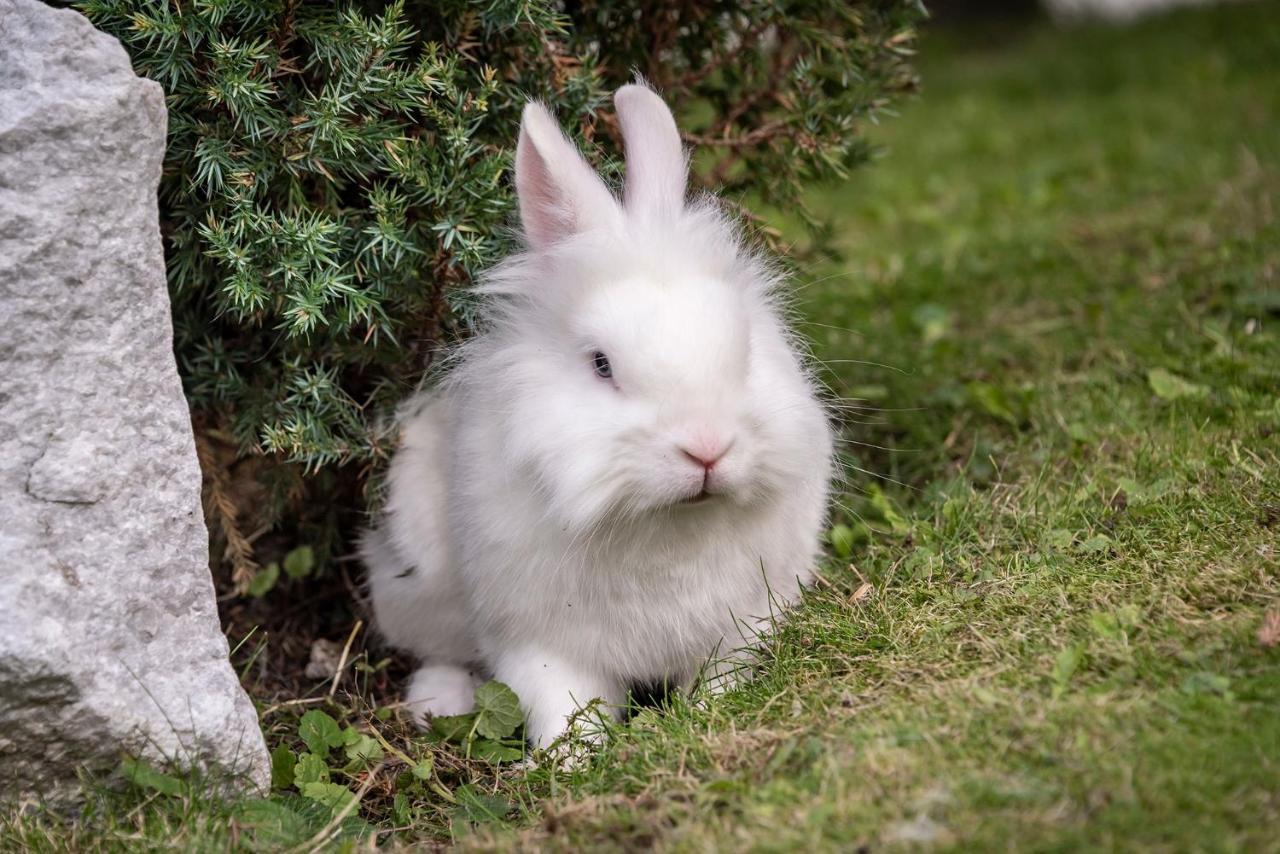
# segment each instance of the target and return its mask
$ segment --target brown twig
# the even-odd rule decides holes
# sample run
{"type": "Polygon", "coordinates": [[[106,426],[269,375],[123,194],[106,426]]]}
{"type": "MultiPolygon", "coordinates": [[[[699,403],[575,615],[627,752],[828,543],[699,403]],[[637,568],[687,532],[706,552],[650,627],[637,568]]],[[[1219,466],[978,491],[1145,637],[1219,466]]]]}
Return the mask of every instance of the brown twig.
{"type": "Polygon", "coordinates": [[[682,138],[687,142],[698,145],[728,148],[748,147],[757,144],[781,133],[787,126],[787,122],[783,120],[776,120],[764,124],[748,132],[733,136],[692,134],[687,132],[682,134],[682,138]]]}
{"type": "Polygon", "coordinates": [[[338,665],[335,671],[330,689],[327,696],[332,699],[336,692],[342,673],[345,668],[353,641],[363,625],[363,619],[357,619],[357,620],[351,631],[343,648],[338,665]]]}
{"type": "Polygon", "coordinates": [[[207,490],[205,514],[215,520],[226,542],[226,550],[232,564],[232,580],[237,593],[243,594],[260,569],[259,565],[254,559],[254,552],[251,542],[243,533],[238,524],[239,511],[232,498],[230,485],[226,470],[215,458],[215,452],[204,435],[197,430],[195,437],[198,462],[204,474],[207,490]]]}

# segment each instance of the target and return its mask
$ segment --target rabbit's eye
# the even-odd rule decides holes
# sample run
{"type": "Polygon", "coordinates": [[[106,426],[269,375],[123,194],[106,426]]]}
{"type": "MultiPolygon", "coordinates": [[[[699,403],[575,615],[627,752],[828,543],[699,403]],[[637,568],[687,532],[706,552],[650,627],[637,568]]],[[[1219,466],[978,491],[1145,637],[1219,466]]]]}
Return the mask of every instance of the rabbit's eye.
{"type": "Polygon", "coordinates": [[[593,365],[596,375],[604,379],[612,379],[612,369],[607,356],[602,351],[595,351],[592,355],[592,359],[593,365]]]}

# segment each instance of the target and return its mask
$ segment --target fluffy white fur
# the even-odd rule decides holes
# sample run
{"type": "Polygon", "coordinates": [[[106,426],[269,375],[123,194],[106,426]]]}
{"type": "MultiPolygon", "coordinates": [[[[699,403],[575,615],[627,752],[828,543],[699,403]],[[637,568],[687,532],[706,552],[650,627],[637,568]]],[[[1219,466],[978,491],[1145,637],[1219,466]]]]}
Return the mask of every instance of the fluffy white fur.
{"type": "Polygon", "coordinates": [[[614,96],[626,146],[628,177],[621,205],[540,104],[525,107],[516,159],[516,182],[527,249],[494,269],[482,286],[486,302],[480,332],[459,349],[441,386],[408,403],[402,415],[403,443],[392,462],[386,511],[363,545],[377,623],[387,641],[421,659],[406,700],[420,714],[455,714],[470,709],[472,689],[484,673],[511,685],[524,703],[529,737],[544,746],[565,730],[567,717],[595,698],[617,707],[635,682],[690,685],[713,654],[722,656],[752,640],[811,577],[827,502],[832,450],[830,425],[776,303],[776,276],[744,246],[712,200],[685,204],[686,160],[671,112],[653,91],[631,84],[614,96]],[[613,378],[598,376],[595,353],[606,354],[613,378]]]}

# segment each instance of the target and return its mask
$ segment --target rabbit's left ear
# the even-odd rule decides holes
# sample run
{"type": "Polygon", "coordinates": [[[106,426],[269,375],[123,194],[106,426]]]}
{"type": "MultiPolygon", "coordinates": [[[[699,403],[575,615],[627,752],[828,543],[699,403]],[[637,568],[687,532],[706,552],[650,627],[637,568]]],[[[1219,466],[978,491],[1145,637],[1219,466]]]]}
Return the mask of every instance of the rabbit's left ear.
{"type": "Polygon", "coordinates": [[[646,85],[640,83],[623,86],[613,95],[625,147],[626,167],[624,206],[629,215],[669,219],[678,215],[684,207],[688,169],[687,160],[673,115],[661,97],[646,85]]]}
{"type": "Polygon", "coordinates": [[[553,116],[539,103],[529,102],[523,111],[515,159],[515,180],[522,224],[527,242],[534,249],[545,248],[574,235],[611,222],[621,214],[613,195],[576,147],[561,130],[553,116]]]}

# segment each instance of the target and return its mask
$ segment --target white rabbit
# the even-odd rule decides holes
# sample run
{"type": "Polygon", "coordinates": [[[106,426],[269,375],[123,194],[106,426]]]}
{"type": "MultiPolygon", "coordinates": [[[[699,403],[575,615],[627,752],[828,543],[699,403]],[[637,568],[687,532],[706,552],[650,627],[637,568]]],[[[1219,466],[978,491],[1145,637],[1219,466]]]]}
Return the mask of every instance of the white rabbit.
{"type": "Polygon", "coordinates": [[[529,739],[543,747],[565,730],[568,717],[595,698],[619,707],[635,683],[690,686],[710,656],[745,646],[811,577],[827,505],[832,453],[831,427],[777,304],[778,276],[743,244],[712,198],[686,204],[687,162],[673,117],[659,96],[643,85],[627,85],[614,95],[626,149],[627,175],[621,204],[540,103],[525,106],[516,155],[515,177],[526,250],[502,262],[480,285],[485,301],[477,335],[459,348],[440,387],[412,400],[402,413],[402,445],[392,461],[384,516],[362,542],[377,625],[387,641],[422,660],[406,693],[408,707],[423,715],[466,713],[481,673],[509,684],[523,701],[529,739]]]}

